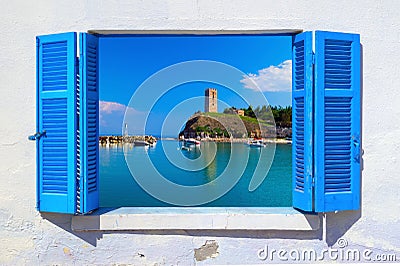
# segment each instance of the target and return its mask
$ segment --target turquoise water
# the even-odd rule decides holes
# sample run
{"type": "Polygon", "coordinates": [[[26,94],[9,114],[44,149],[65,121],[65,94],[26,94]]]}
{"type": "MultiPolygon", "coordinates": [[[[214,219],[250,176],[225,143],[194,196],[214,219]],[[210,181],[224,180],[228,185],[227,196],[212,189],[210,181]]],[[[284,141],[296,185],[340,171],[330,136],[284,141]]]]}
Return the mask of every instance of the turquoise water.
{"type": "MultiPolygon", "coordinates": [[[[202,185],[214,180],[223,173],[229,162],[232,150],[237,154],[243,154],[243,160],[248,160],[242,176],[233,188],[223,196],[202,206],[237,207],[286,207],[292,205],[291,192],[291,145],[283,144],[277,144],[273,163],[266,177],[258,188],[252,192],[248,191],[249,184],[260,158],[259,170],[263,173],[267,173],[268,167],[264,154],[260,152],[260,148],[250,148],[242,143],[202,143],[200,148],[193,147],[189,150],[180,150],[180,145],[178,141],[165,141],[158,141],[156,146],[151,148],[116,145],[100,146],[100,207],[138,206],[173,206],[156,199],[148,194],[140,187],[131,174],[124,157],[124,151],[129,161],[133,162],[130,167],[135,167],[136,174],[149,176],[149,167],[143,167],[145,158],[148,156],[159,173],[167,179],[177,184],[188,186],[202,185]],[[166,156],[163,148],[168,151],[177,151],[190,160],[183,160],[179,167],[171,163],[166,156]],[[188,171],[181,168],[201,167],[205,161],[211,162],[208,166],[196,171],[188,171]],[[213,152],[211,145],[216,145],[215,157],[213,152]]],[[[235,171],[239,164],[234,164],[231,170],[235,171]]],[[[267,152],[273,148],[266,147],[267,152]]],[[[241,169],[237,169],[239,174],[241,169]]]]}

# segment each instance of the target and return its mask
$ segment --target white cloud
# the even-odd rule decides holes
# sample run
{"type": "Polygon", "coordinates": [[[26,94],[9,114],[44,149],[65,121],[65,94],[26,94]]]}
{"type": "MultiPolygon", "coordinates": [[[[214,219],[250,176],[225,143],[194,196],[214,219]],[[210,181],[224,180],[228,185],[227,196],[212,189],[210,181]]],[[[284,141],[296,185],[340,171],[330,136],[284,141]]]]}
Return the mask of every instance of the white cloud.
{"type": "Polygon", "coordinates": [[[106,128],[120,129],[121,127],[125,112],[126,112],[127,118],[131,118],[130,119],[139,117],[142,121],[146,113],[138,111],[133,108],[127,106],[117,102],[99,101],[99,117],[100,125],[106,128]]]}
{"type": "Polygon", "coordinates": [[[250,89],[259,91],[259,89],[264,92],[287,92],[291,91],[292,69],[292,60],[287,60],[276,66],[272,65],[266,68],[259,70],[257,74],[250,73],[243,78],[240,82],[244,84],[244,87],[250,89]]]}
{"type": "Polygon", "coordinates": [[[116,102],[100,101],[99,102],[100,113],[103,113],[110,114],[113,112],[125,112],[127,106],[124,105],[116,102]]]}

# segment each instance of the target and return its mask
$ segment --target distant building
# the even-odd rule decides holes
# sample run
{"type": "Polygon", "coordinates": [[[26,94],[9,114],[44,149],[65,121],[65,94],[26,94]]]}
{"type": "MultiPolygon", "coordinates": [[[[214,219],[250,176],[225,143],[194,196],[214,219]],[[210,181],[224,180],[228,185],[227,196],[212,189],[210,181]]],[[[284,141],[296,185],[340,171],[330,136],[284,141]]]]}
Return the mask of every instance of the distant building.
{"type": "Polygon", "coordinates": [[[240,116],[245,116],[244,111],[244,110],[237,109],[236,111],[235,109],[236,114],[238,114],[240,116]]]}
{"type": "Polygon", "coordinates": [[[217,112],[217,90],[213,88],[209,88],[205,90],[205,112],[217,112]]]}
{"type": "Polygon", "coordinates": [[[127,123],[125,123],[123,132],[123,136],[126,137],[129,135],[128,131],[128,127],[127,123]]]}

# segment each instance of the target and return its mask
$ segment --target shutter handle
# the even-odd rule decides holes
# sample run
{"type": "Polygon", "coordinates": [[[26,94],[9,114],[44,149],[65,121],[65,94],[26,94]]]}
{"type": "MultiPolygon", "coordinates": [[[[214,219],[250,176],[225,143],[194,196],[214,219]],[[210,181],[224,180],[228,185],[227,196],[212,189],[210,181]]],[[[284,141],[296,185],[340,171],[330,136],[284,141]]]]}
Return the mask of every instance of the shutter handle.
{"type": "Polygon", "coordinates": [[[39,140],[42,136],[46,136],[46,130],[43,130],[43,132],[38,132],[33,135],[31,135],[27,138],[32,141],[39,140]]]}
{"type": "Polygon", "coordinates": [[[360,163],[360,143],[358,138],[357,137],[353,137],[354,151],[354,160],[359,163],[360,163]]]}

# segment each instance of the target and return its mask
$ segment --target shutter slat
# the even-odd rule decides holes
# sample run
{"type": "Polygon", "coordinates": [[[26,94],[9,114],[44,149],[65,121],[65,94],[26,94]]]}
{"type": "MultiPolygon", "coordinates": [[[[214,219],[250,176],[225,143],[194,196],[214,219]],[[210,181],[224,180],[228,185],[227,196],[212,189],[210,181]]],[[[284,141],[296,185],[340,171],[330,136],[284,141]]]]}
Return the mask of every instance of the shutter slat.
{"type": "Polygon", "coordinates": [[[307,144],[312,142],[312,84],[312,37],[311,32],[306,32],[296,35],[293,45],[293,56],[292,60],[293,68],[293,86],[292,90],[293,122],[293,128],[292,137],[293,141],[292,150],[292,190],[293,206],[305,211],[312,211],[312,185],[311,181],[312,167],[312,147],[307,144]]]}
{"type": "Polygon", "coordinates": [[[82,196],[80,210],[83,214],[99,207],[99,159],[98,142],[99,120],[98,93],[98,38],[90,34],[82,33],[80,36],[81,42],[80,44],[81,52],[80,71],[81,75],[81,92],[80,96],[81,102],[81,127],[80,129],[82,133],[81,144],[82,159],[81,160],[81,173],[80,192],[82,196]]]}
{"type": "Polygon", "coordinates": [[[356,149],[356,143],[360,143],[360,49],[359,36],[354,34],[323,32],[315,32],[315,50],[316,48],[315,65],[315,142],[315,211],[320,212],[325,212],[341,210],[354,210],[359,209],[360,188],[359,184],[360,176],[360,163],[355,159],[359,153],[356,149]]]}
{"type": "Polygon", "coordinates": [[[76,74],[77,70],[75,65],[76,53],[76,33],[71,33],[37,36],[37,88],[38,96],[37,131],[42,132],[46,129],[46,135],[37,140],[37,160],[38,164],[37,177],[37,196],[38,200],[37,207],[39,211],[66,213],[72,214],[76,212],[75,204],[76,198],[76,131],[77,127],[76,108],[76,74]]]}

